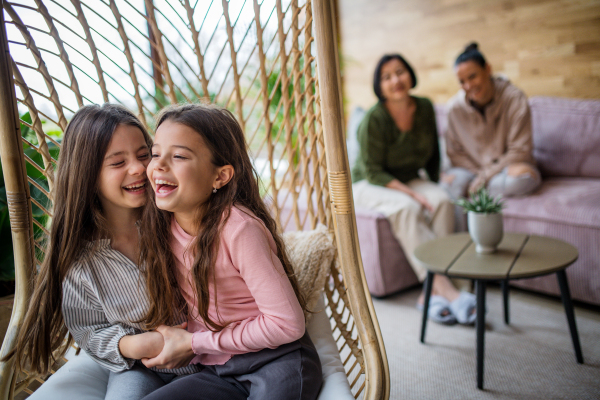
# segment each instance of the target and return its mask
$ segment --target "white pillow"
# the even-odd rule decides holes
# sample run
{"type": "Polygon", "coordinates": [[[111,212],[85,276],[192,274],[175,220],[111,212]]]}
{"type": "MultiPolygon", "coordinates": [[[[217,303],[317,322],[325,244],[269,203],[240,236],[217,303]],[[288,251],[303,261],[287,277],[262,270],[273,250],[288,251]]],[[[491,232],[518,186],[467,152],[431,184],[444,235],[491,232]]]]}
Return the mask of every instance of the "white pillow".
{"type": "MultiPolygon", "coordinates": [[[[335,247],[332,236],[324,225],[318,225],[316,230],[287,232],[283,234],[283,240],[299,286],[299,289],[304,296],[306,301],[306,308],[310,311],[317,311],[321,309],[316,307],[318,301],[324,288],[325,283],[331,271],[331,266],[335,256],[335,247]]],[[[306,320],[309,321],[312,317],[312,313],[305,313],[306,320]]]]}
{"type": "Polygon", "coordinates": [[[332,331],[329,318],[326,314],[323,291],[325,283],[331,272],[331,265],[335,257],[335,245],[332,236],[324,225],[320,225],[314,230],[289,232],[283,233],[283,239],[301,291],[305,296],[307,303],[307,308],[314,313],[307,313],[307,330],[318,353],[322,367],[323,384],[317,400],[354,400],[349,384],[332,331]]]}
{"type": "Polygon", "coordinates": [[[317,400],[354,400],[345,371],[340,356],[338,348],[334,340],[329,319],[325,311],[323,296],[322,294],[318,300],[315,311],[321,310],[314,314],[311,320],[307,325],[307,330],[318,353],[322,367],[323,379],[323,383],[317,400]]]}

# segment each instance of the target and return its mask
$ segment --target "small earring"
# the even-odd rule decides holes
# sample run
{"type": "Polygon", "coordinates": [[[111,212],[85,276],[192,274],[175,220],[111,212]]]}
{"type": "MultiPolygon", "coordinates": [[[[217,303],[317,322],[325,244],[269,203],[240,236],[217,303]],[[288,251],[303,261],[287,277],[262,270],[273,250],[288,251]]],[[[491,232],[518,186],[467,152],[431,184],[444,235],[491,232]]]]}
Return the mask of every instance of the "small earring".
{"type": "Polygon", "coordinates": [[[214,187],[212,191],[213,195],[215,193],[217,193],[217,189],[215,188],[214,187]]]}

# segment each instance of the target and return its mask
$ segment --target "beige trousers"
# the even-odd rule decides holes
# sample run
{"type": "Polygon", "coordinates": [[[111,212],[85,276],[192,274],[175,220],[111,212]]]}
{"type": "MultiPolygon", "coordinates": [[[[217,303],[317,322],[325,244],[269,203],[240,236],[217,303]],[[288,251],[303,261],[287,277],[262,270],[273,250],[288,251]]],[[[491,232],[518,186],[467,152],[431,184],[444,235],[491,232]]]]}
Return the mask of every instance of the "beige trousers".
{"type": "Polygon", "coordinates": [[[366,208],[380,212],[386,216],[390,222],[393,231],[420,282],[423,282],[426,277],[427,271],[426,267],[414,257],[414,250],[421,244],[427,241],[450,234],[454,231],[454,206],[445,190],[435,183],[419,179],[414,179],[406,183],[410,188],[424,196],[434,209],[432,214],[421,206],[414,198],[400,191],[370,184],[365,179],[353,184],[353,194],[355,205],[362,208],[366,208]]]}

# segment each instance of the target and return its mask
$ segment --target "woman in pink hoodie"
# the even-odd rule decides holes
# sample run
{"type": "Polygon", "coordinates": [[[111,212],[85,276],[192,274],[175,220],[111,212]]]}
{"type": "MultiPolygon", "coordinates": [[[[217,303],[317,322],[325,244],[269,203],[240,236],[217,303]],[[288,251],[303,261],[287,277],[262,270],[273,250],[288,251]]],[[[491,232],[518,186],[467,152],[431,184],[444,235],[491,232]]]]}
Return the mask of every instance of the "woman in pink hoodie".
{"type": "Polygon", "coordinates": [[[486,186],[492,196],[518,196],[528,194],[537,188],[541,182],[540,174],[536,167],[532,154],[532,136],[530,111],[526,95],[505,78],[492,76],[491,67],[479,51],[477,43],[472,43],[458,57],[455,63],[455,70],[462,88],[449,102],[448,129],[446,136],[446,149],[452,168],[441,178],[451,196],[456,199],[486,186]]]}

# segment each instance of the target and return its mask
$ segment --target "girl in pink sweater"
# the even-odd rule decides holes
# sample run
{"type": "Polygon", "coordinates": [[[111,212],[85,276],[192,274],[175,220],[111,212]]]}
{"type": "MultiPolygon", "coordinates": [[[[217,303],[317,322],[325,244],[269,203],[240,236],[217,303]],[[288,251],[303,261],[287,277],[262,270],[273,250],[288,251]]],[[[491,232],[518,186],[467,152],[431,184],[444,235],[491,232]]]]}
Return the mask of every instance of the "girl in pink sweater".
{"type": "Polygon", "coordinates": [[[142,251],[151,303],[146,323],[164,335],[165,344],[159,356],[143,361],[147,367],[170,368],[191,363],[204,366],[202,372],[179,379],[150,395],[147,399],[315,399],[322,383],[321,368],[317,353],[306,331],[303,311],[305,307],[281,238],[276,231],[276,225],[261,198],[256,174],[249,157],[242,129],[228,110],[198,104],[173,106],[163,110],[157,118],[157,131],[147,172],[152,185],[156,207],[149,205],[142,219],[142,251]],[[178,308],[188,313],[188,330],[172,327],[178,308]]]}

